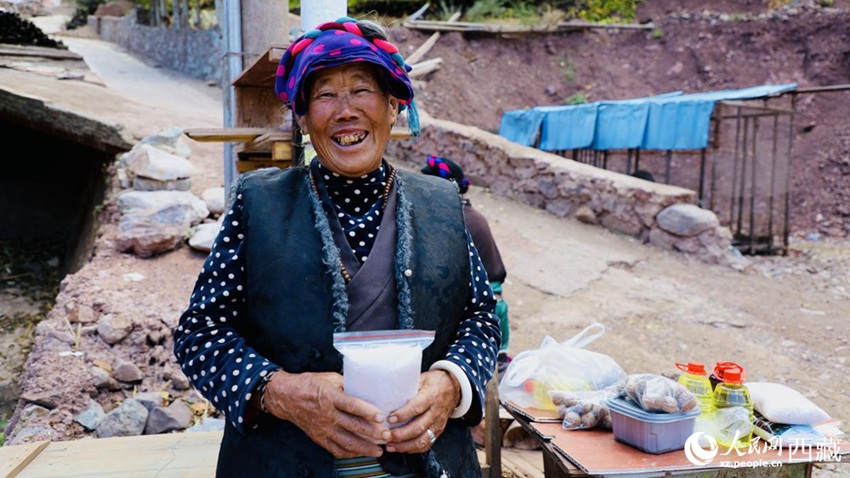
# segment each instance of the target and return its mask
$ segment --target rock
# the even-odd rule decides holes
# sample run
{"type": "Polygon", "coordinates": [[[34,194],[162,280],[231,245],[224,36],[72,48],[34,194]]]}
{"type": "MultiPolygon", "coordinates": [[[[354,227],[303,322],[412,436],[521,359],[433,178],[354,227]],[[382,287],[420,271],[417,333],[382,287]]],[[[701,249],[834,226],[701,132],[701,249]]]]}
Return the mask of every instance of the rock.
{"type": "Polygon", "coordinates": [[[187,178],[183,178],[174,180],[162,181],[154,179],[138,176],[133,179],[132,184],[133,189],[140,191],[157,191],[161,190],[168,191],[188,191],[191,187],[191,179],[187,178]]]}
{"type": "Polygon", "coordinates": [[[189,206],[191,211],[191,223],[196,224],[208,217],[210,213],[204,201],[190,192],[180,191],[125,191],[118,196],[118,208],[123,217],[133,215],[148,216],[177,205],[189,206]]]}
{"type": "Polygon", "coordinates": [[[97,321],[97,313],[89,306],[72,303],[71,302],[68,317],[69,322],[73,324],[75,323],[88,324],[93,323],[97,321]]]}
{"type": "Polygon", "coordinates": [[[225,188],[221,187],[217,187],[213,188],[209,188],[203,191],[200,198],[205,202],[209,211],[211,216],[219,216],[224,212],[226,200],[225,188]]]}
{"type": "Polygon", "coordinates": [[[205,417],[202,422],[198,424],[186,429],[187,432],[195,432],[218,431],[223,430],[225,426],[225,420],[217,418],[209,417],[205,417]]]}
{"type": "Polygon", "coordinates": [[[110,372],[97,366],[93,366],[89,369],[93,385],[98,389],[102,389],[112,391],[116,391],[122,388],[120,384],[111,376],[110,372]]]}
{"type": "Polygon", "coordinates": [[[121,315],[111,314],[105,314],[98,322],[97,330],[104,341],[111,345],[116,344],[128,336],[133,327],[132,321],[121,315]]]}
{"type": "Polygon", "coordinates": [[[84,427],[88,430],[95,430],[100,422],[105,416],[105,412],[100,404],[94,400],[90,400],[88,408],[75,416],[75,421],[84,427]]]}
{"type": "Polygon", "coordinates": [[[143,405],[133,398],[128,398],[119,406],[107,414],[100,422],[96,430],[98,438],[102,438],[126,436],[137,436],[142,434],[148,417],[149,412],[143,405]]]}
{"type": "Polygon", "coordinates": [[[679,236],[686,237],[695,236],[706,230],[719,226],[719,221],[715,213],[692,204],[679,203],[668,207],[661,211],[656,218],[659,227],[665,231],[679,236]]]}
{"type": "Polygon", "coordinates": [[[194,249],[205,252],[209,252],[221,228],[221,222],[216,222],[214,223],[206,223],[195,226],[194,231],[189,240],[189,245],[194,249]]]}
{"type": "Polygon", "coordinates": [[[177,400],[167,407],[158,406],[150,411],[144,432],[146,434],[158,434],[181,430],[185,429],[192,424],[193,414],[187,405],[181,400],[177,400]]]}
{"type": "Polygon", "coordinates": [[[171,181],[190,178],[195,172],[195,167],[187,160],[179,156],[167,152],[149,144],[140,143],[129,152],[124,159],[127,170],[134,176],[161,181],[171,181]]]}
{"type": "Polygon", "coordinates": [[[192,153],[182,129],[178,127],[172,127],[155,134],[147,136],[140,141],[140,144],[148,144],[164,150],[183,158],[188,158],[192,153]]]}
{"type": "Polygon", "coordinates": [[[135,383],[140,382],[144,379],[144,374],[140,368],[130,361],[120,358],[116,360],[112,376],[120,382],[127,383],[135,383]]]}

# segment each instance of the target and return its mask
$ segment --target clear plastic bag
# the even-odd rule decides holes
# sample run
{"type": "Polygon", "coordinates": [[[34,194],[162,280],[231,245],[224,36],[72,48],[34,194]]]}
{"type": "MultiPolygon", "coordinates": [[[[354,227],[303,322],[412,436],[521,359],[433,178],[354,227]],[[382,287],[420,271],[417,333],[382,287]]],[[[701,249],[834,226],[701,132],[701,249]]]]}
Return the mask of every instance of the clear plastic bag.
{"type": "Polygon", "coordinates": [[[610,356],[583,348],[604,333],[604,326],[598,323],[594,323],[569,340],[559,343],[549,336],[545,337],[540,347],[517,354],[509,364],[499,385],[500,400],[510,401],[521,407],[532,407],[556,412],[557,407],[552,401],[550,391],[584,391],[601,390],[625,378],[627,374],[610,356]]]}
{"type": "Polygon", "coordinates": [[[672,413],[689,411],[697,407],[699,403],[696,397],[682,385],[676,381],[658,374],[645,373],[629,375],[625,386],[624,393],[644,410],[652,412],[663,412],[672,413]]]}
{"type": "Polygon", "coordinates": [[[334,346],[343,356],[343,372],[345,392],[374,405],[383,411],[385,416],[404,405],[418,392],[422,361],[422,351],[433,342],[435,332],[423,330],[380,330],[376,331],[334,333],[334,346]]]}
{"type": "Polygon", "coordinates": [[[614,384],[601,390],[589,391],[567,391],[553,390],[549,392],[553,403],[557,406],[558,413],[562,420],[562,429],[571,430],[597,428],[612,429],[612,421],[609,408],[603,403],[607,400],[621,396],[626,379],[622,379],[614,384]]]}

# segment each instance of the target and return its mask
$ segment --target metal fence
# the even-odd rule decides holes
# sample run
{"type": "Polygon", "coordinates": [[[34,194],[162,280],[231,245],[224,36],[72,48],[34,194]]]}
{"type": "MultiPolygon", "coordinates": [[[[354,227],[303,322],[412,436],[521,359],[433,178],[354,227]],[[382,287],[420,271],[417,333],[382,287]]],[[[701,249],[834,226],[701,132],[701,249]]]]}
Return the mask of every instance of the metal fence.
{"type": "Polygon", "coordinates": [[[744,101],[718,101],[711,116],[708,148],[696,150],[606,150],[580,149],[553,152],[564,157],[597,167],[635,176],[644,179],[683,187],[697,191],[700,206],[716,213],[722,225],[727,226],[733,234],[733,245],[745,254],[785,255],[788,251],[789,227],[791,149],[793,145],[794,94],[765,99],[744,101]]]}

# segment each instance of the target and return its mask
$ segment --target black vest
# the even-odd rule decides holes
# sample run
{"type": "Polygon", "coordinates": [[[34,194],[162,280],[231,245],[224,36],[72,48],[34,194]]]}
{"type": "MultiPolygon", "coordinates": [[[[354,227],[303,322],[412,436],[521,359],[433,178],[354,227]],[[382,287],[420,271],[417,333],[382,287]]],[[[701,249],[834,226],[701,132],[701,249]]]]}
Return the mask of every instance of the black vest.
{"type": "MultiPolygon", "coordinates": [[[[327,219],[313,194],[304,168],[261,170],[241,175],[237,191],[243,198],[245,229],[244,245],[246,302],[244,316],[235,325],[248,344],[264,357],[291,373],[342,371],[342,356],[333,346],[333,333],[342,329],[349,304],[338,266],[339,251],[330,238],[327,219]]],[[[453,342],[468,299],[470,270],[460,197],[452,184],[439,178],[397,170],[396,218],[397,236],[395,251],[373,251],[369,254],[387,253],[395,255],[394,271],[401,328],[436,330],[435,342],[423,352],[423,371],[436,361],[442,359],[453,342]]],[[[257,419],[256,426],[241,434],[227,421],[218,461],[217,477],[306,477],[327,478],[334,477],[334,457],[290,422],[264,415],[257,419]]],[[[452,420],[432,450],[437,463],[452,478],[479,477],[481,472],[469,429],[459,420],[452,420]]],[[[428,478],[440,478],[431,459],[428,478]]]]}

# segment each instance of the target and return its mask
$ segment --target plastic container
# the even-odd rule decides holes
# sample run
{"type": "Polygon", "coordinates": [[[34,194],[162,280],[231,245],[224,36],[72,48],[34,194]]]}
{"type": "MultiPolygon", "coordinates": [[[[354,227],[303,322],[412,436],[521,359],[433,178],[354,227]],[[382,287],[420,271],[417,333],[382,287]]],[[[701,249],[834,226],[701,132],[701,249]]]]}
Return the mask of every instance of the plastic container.
{"type": "Polygon", "coordinates": [[[687,439],[693,432],[696,418],[700,413],[699,409],[695,408],[686,412],[668,413],[658,413],[645,411],[633,401],[620,397],[604,401],[609,409],[612,421],[613,434],[618,441],[625,443],[645,452],[653,454],[660,454],[672,451],[683,449],[687,439]]]}
{"type": "Polygon", "coordinates": [[[743,369],[739,366],[737,369],[731,368],[725,370],[722,381],[716,385],[713,395],[713,403],[715,410],[712,415],[715,432],[714,437],[719,445],[730,448],[748,448],[752,439],[754,414],[752,401],[748,389],[743,384],[743,369]]]}
{"type": "Polygon", "coordinates": [[[695,362],[689,362],[688,364],[676,363],[676,367],[683,372],[678,378],[678,382],[681,384],[697,398],[699,402],[699,407],[702,413],[702,418],[708,417],[713,410],[713,388],[706,372],[704,364],[695,362]]]}

